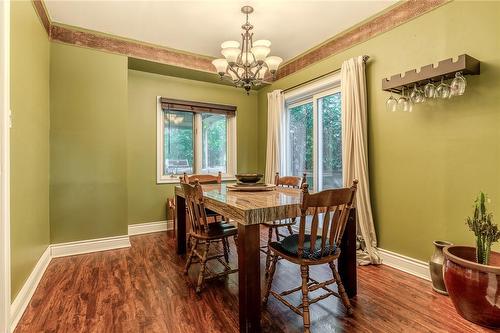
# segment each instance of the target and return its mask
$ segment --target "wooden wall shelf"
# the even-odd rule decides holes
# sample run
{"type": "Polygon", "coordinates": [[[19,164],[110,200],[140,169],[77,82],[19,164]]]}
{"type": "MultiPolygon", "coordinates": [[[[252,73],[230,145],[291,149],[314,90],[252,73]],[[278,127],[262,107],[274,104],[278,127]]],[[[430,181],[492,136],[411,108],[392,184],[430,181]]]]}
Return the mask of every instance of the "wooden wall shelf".
{"type": "Polygon", "coordinates": [[[405,72],[404,75],[399,74],[393,75],[389,79],[385,78],[382,81],[382,89],[385,91],[401,92],[403,86],[410,88],[415,84],[419,86],[427,84],[430,80],[434,82],[439,82],[443,76],[445,80],[452,79],[455,75],[456,72],[462,72],[463,75],[480,75],[480,61],[466,54],[458,55],[457,61],[455,61],[451,58],[440,61],[437,67],[432,64],[421,67],[419,71],[415,69],[405,72]]]}

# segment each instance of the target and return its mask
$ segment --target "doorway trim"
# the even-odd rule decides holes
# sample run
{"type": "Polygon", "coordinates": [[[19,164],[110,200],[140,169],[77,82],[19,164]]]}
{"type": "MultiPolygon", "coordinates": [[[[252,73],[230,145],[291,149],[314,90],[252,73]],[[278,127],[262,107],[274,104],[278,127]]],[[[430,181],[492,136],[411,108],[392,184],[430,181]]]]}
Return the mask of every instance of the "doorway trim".
{"type": "Polygon", "coordinates": [[[0,332],[10,332],[11,281],[10,268],[10,1],[0,1],[0,91],[0,296],[0,332]]]}

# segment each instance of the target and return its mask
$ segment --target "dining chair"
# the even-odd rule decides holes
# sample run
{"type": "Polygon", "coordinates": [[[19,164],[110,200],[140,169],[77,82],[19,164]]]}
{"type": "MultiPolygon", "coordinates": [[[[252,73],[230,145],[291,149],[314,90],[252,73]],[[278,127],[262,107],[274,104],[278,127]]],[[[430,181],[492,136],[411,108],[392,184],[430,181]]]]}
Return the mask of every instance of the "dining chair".
{"type": "Polygon", "coordinates": [[[349,315],[353,312],[350,302],[334,262],[341,255],[340,244],[355,197],[358,181],[354,180],[351,188],[332,189],[313,194],[309,194],[307,182],[302,185],[302,197],[299,233],[288,236],[280,241],[271,243],[272,260],[267,274],[263,305],[267,303],[270,294],[303,318],[304,328],[305,333],[310,333],[310,320],[309,305],[333,295],[341,299],[349,315]],[[302,282],[301,286],[279,293],[271,289],[278,256],[300,266],[302,282]],[[319,282],[309,276],[309,265],[328,264],[332,272],[333,278],[323,282],[319,282]],[[302,291],[302,303],[296,307],[287,301],[284,297],[300,290],[302,291]],[[327,292],[309,300],[309,293],[321,289],[327,292]],[[310,224],[310,234],[306,234],[306,222],[308,215],[312,215],[312,220],[310,224]],[[337,283],[338,293],[327,286],[337,283]],[[323,219],[320,227],[320,215],[323,219]]]}
{"type": "MultiPolygon", "coordinates": [[[[194,184],[196,179],[201,184],[222,184],[222,173],[219,171],[217,175],[205,174],[199,174],[187,175],[187,173],[183,174],[184,181],[190,184],[194,184]]],[[[207,216],[209,223],[214,222],[218,222],[229,223],[229,220],[223,216],[209,209],[206,209],[207,216]]],[[[230,252],[230,248],[228,243],[224,241],[224,245],[229,253],[230,252]]],[[[187,242],[189,246],[190,243],[190,236],[188,234],[187,242]]]]}
{"type": "Polygon", "coordinates": [[[196,257],[201,266],[199,271],[196,292],[200,294],[204,281],[237,272],[239,270],[230,268],[228,250],[226,244],[229,244],[228,239],[232,236],[237,243],[237,228],[223,221],[212,223],[208,223],[204,201],[202,188],[200,182],[195,180],[193,185],[185,182],[181,180],[181,186],[185,195],[185,199],[189,218],[191,224],[190,237],[192,240],[190,250],[185,267],[184,272],[187,276],[190,266],[196,262],[192,260],[196,257]],[[207,261],[216,260],[224,266],[224,270],[218,273],[214,273],[207,269],[207,261]],[[215,243],[222,243],[223,253],[209,256],[210,246],[215,243]],[[198,248],[200,245],[202,248],[201,253],[198,248]],[[225,260],[220,259],[224,257],[225,260]]]}
{"type": "MultiPolygon", "coordinates": [[[[296,224],[296,218],[292,218],[288,219],[280,220],[266,222],[261,224],[268,228],[268,236],[267,240],[266,245],[260,247],[261,251],[266,254],[266,261],[265,265],[266,269],[266,275],[267,277],[268,268],[270,263],[271,255],[269,246],[272,241],[273,235],[273,230],[276,235],[276,240],[280,242],[280,237],[287,237],[284,235],[279,233],[279,229],[285,227],[288,229],[289,235],[293,234],[292,226],[296,224]]],[[[304,173],[302,178],[297,176],[288,176],[280,177],[278,172],[276,172],[275,179],[275,185],[281,187],[295,188],[297,189],[306,182],[306,173],[304,173]]]]}
{"type": "MultiPolygon", "coordinates": [[[[185,173],[183,174],[184,182],[191,184],[195,184],[195,180],[198,180],[200,184],[222,184],[222,176],[220,171],[217,175],[203,174],[198,174],[188,175],[185,173]]],[[[210,219],[214,219],[214,221],[221,220],[225,220],[225,218],[221,215],[208,209],[207,210],[207,217],[210,219]]]]}
{"type": "Polygon", "coordinates": [[[199,174],[187,175],[187,173],[184,173],[183,176],[186,182],[190,184],[194,184],[194,182],[197,178],[200,184],[220,184],[222,181],[222,173],[219,171],[217,175],[205,174],[199,174]]]}

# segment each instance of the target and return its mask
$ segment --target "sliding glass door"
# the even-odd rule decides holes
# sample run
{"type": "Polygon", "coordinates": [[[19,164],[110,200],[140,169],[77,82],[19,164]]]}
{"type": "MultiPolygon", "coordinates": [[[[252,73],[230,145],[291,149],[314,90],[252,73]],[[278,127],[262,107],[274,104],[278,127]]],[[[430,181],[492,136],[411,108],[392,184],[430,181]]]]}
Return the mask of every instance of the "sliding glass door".
{"type": "Polygon", "coordinates": [[[305,172],[307,177],[307,181],[311,189],[315,191],[331,188],[337,188],[342,186],[342,160],[341,101],[339,89],[333,89],[310,96],[287,106],[285,135],[286,143],[284,170],[287,175],[301,176],[305,172]]]}

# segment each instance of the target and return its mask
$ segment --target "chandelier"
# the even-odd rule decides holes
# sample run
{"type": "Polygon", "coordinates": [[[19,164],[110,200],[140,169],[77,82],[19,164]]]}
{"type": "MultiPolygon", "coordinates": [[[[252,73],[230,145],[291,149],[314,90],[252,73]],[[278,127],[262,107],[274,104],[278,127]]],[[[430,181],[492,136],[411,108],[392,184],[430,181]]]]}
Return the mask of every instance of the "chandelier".
{"type": "Polygon", "coordinates": [[[226,41],[221,44],[221,53],[225,58],[212,60],[212,63],[215,67],[221,79],[225,79],[231,81],[235,86],[244,88],[248,95],[251,87],[260,85],[263,81],[268,71],[274,79],[278,68],[282,61],[282,58],[275,56],[269,56],[271,43],[269,40],[259,40],[253,41],[253,32],[251,32],[254,26],[248,22],[248,16],[255,10],[250,6],[245,6],[241,8],[241,12],[246,15],[246,23],[241,26],[244,31],[240,34],[242,38],[241,43],[237,41],[226,41]]]}

